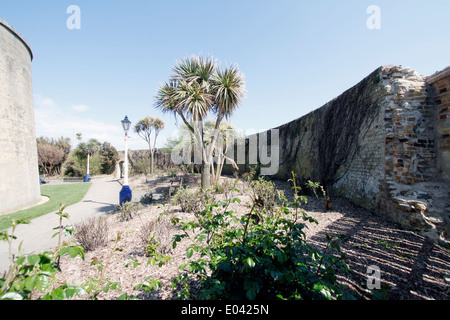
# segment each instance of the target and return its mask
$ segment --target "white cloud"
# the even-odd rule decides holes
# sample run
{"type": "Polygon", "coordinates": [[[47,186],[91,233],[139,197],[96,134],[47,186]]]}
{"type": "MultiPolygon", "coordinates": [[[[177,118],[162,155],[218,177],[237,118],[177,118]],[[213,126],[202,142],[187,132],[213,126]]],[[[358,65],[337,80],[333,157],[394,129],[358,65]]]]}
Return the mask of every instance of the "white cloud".
{"type": "Polygon", "coordinates": [[[49,98],[45,98],[41,96],[37,95],[36,97],[35,95],[35,104],[39,105],[43,107],[51,107],[56,105],[54,101],[55,100],[53,100],[49,98]]]}
{"type": "MultiPolygon", "coordinates": [[[[83,116],[78,113],[74,113],[74,104],[69,108],[64,108],[57,105],[52,99],[35,96],[35,113],[36,135],[38,137],[43,136],[53,138],[57,138],[62,136],[70,138],[72,142],[72,148],[75,148],[78,143],[75,133],[82,132],[82,141],[86,141],[92,138],[99,140],[101,142],[105,141],[111,143],[116,149],[120,150],[124,149],[124,134],[120,122],[112,124],[94,119],[90,116],[83,116]]],[[[143,148],[134,141],[138,139],[130,139],[129,147],[143,148]]],[[[84,108],[78,108],[79,111],[84,108]]]]}
{"type": "MultiPolygon", "coordinates": [[[[124,132],[120,122],[121,118],[113,123],[102,121],[103,117],[96,116],[87,105],[81,104],[72,104],[67,107],[61,106],[52,99],[45,97],[35,95],[34,99],[36,132],[37,137],[43,136],[52,138],[67,137],[71,139],[73,149],[79,144],[75,133],[82,132],[82,141],[85,142],[92,138],[99,140],[101,142],[109,142],[118,150],[124,150],[124,132]],[[82,111],[88,110],[89,108],[90,112],[83,113],[82,111]]],[[[148,149],[148,144],[134,132],[131,128],[128,134],[128,146],[130,150],[139,150],[148,149]]],[[[165,145],[165,140],[174,133],[167,129],[158,136],[157,147],[161,147],[165,145]]]]}
{"type": "Polygon", "coordinates": [[[87,105],[83,105],[82,104],[78,105],[72,105],[71,108],[76,111],[78,112],[82,112],[86,111],[90,109],[87,105]]]}

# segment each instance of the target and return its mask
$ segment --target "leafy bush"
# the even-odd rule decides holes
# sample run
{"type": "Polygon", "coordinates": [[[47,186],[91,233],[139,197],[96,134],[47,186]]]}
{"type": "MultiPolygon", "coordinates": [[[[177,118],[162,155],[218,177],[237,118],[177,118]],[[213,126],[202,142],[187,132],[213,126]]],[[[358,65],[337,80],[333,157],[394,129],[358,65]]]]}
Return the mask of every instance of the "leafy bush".
{"type": "MultiPolygon", "coordinates": [[[[307,244],[304,229],[307,223],[318,223],[299,209],[303,198],[296,194],[293,202],[282,206],[271,214],[258,210],[256,203],[253,204],[248,214],[238,217],[234,211],[227,209],[231,203],[240,201],[236,199],[229,199],[223,202],[208,204],[198,220],[194,222],[178,222],[180,229],[185,232],[174,237],[174,246],[185,237],[189,238],[192,231],[197,232],[186,252],[188,258],[191,258],[194,252],[198,252],[201,257],[181,266],[182,272],[177,278],[173,285],[184,288],[179,295],[184,298],[213,299],[251,299],[325,299],[344,298],[343,290],[336,284],[335,267],[347,268],[337,242],[328,236],[328,245],[323,252],[307,244]],[[199,290],[193,290],[189,284],[194,280],[200,282],[199,290]]],[[[286,198],[283,203],[288,203],[286,198]]]]}
{"type": "MultiPolygon", "coordinates": [[[[84,260],[84,251],[82,247],[78,246],[69,246],[65,243],[60,243],[54,252],[47,251],[37,254],[21,255],[21,245],[19,245],[19,256],[15,257],[11,254],[12,242],[16,238],[14,234],[16,227],[20,224],[27,224],[31,221],[11,219],[12,223],[11,232],[5,231],[0,232],[0,241],[7,241],[9,248],[11,265],[6,273],[0,277],[0,300],[30,300],[36,295],[37,299],[46,300],[54,300],[71,299],[76,293],[80,298],[84,293],[83,287],[73,284],[63,284],[55,288],[52,286],[55,281],[55,276],[60,270],[59,258],[66,254],[73,258],[79,255],[84,260]]],[[[69,232],[73,229],[69,227],[62,227],[61,222],[63,218],[69,218],[67,214],[63,212],[65,206],[61,206],[60,211],[57,213],[60,217],[60,225],[55,228],[59,230],[55,235],[61,236],[63,232],[69,232]]]]}
{"type": "Polygon", "coordinates": [[[149,221],[144,223],[140,229],[140,237],[144,246],[144,250],[147,255],[150,255],[153,251],[157,250],[162,254],[166,254],[171,251],[172,239],[171,233],[173,229],[172,223],[170,218],[166,215],[162,215],[156,220],[149,221]]]}
{"type": "Polygon", "coordinates": [[[150,160],[146,158],[146,159],[139,160],[133,163],[131,171],[131,174],[150,174],[151,169],[151,164],[150,160]]]}
{"type": "Polygon", "coordinates": [[[82,143],[74,150],[69,153],[66,160],[63,165],[62,172],[67,176],[83,176],[86,174],[87,164],[87,148],[90,147],[90,158],[89,162],[90,172],[91,175],[106,174],[111,174],[115,169],[115,165],[119,158],[117,150],[107,142],[101,143],[95,139],[91,139],[88,144],[82,143]]]}
{"type": "Polygon", "coordinates": [[[134,218],[135,216],[140,214],[144,206],[140,203],[132,202],[124,202],[122,206],[118,206],[119,212],[119,213],[118,217],[119,221],[128,221],[134,218]]]}
{"type": "Polygon", "coordinates": [[[75,231],[73,235],[75,240],[83,247],[85,251],[91,251],[101,246],[105,246],[108,241],[109,233],[109,226],[105,218],[102,217],[98,218],[91,218],[74,226],[75,231]]]}
{"type": "Polygon", "coordinates": [[[143,196],[141,198],[139,202],[144,205],[148,205],[153,203],[154,201],[153,197],[153,193],[149,192],[151,193],[147,193],[143,196]]]}
{"type": "Polygon", "coordinates": [[[306,187],[310,189],[314,194],[317,199],[318,197],[318,195],[316,190],[320,188],[320,186],[319,182],[314,182],[310,180],[308,180],[306,184],[306,187]]]}
{"type": "Polygon", "coordinates": [[[180,170],[176,167],[171,167],[173,168],[169,168],[167,171],[168,176],[171,177],[176,177],[179,171],[180,170]]]}
{"type": "Polygon", "coordinates": [[[271,215],[274,210],[276,203],[277,205],[278,194],[277,190],[273,182],[265,180],[265,179],[261,177],[257,179],[259,180],[255,180],[250,183],[253,198],[256,202],[256,207],[265,213],[271,215]]]}
{"type": "Polygon", "coordinates": [[[175,205],[180,205],[182,212],[190,212],[196,214],[194,215],[199,215],[204,208],[206,204],[207,200],[206,194],[202,190],[201,188],[180,187],[172,198],[172,203],[175,205]]]}

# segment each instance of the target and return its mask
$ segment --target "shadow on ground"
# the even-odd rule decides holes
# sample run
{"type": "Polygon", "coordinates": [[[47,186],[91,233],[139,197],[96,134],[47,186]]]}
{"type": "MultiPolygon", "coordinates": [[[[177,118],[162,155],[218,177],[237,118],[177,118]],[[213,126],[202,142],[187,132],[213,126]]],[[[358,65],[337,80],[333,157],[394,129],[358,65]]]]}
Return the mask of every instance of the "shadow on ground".
{"type": "MultiPolygon", "coordinates": [[[[350,273],[339,275],[339,281],[353,289],[353,294],[361,298],[369,298],[372,294],[367,288],[367,268],[372,265],[380,267],[381,273],[381,285],[388,298],[394,300],[420,300],[427,299],[450,300],[450,287],[448,281],[450,274],[450,250],[432,242],[424,237],[409,231],[404,230],[398,225],[352,204],[346,203],[346,207],[353,206],[352,210],[341,211],[344,216],[328,226],[318,234],[308,240],[313,244],[323,248],[326,246],[325,234],[335,236],[341,247],[342,252],[346,255],[347,263],[350,268],[350,273]]],[[[344,199],[335,200],[334,211],[340,211],[340,202],[348,202],[344,199]]]]}

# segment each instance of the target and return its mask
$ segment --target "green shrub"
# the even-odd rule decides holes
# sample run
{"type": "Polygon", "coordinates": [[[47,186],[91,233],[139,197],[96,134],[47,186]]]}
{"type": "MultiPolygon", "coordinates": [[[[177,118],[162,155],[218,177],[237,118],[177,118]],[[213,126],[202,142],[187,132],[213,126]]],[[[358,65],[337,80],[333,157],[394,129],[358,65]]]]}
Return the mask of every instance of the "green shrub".
{"type": "MultiPolygon", "coordinates": [[[[27,224],[31,222],[23,219],[11,219],[12,226],[11,231],[4,231],[0,232],[0,241],[6,241],[8,244],[11,264],[7,272],[0,276],[0,300],[30,300],[34,298],[42,300],[54,300],[71,299],[76,293],[80,298],[84,293],[84,289],[78,285],[65,283],[53,288],[56,274],[61,271],[59,258],[67,254],[72,258],[79,256],[84,260],[84,251],[82,247],[78,246],[69,246],[65,243],[59,243],[58,247],[54,252],[46,251],[41,253],[35,254],[22,255],[20,243],[19,248],[19,255],[15,257],[11,254],[12,242],[16,238],[14,234],[16,227],[21,224],[27,224]]],[[[64,233],[71,234],[73,229],[69,226],[62,226],[61,222],[63,218],[68,218],[67,214],[63,212],[65,206],[61,205],[60,211],[56,213],[60,216],[60,225],[54,228],[57,232],[54,236],[59,235],[60,237],[64,233]]]]}
{"type": "Polygon", "coordinates": [[[151,168],[151,160],[146,158],[135,162],[132,167],[131,174],[150,174],[151,168]]]}
{"type": "Polygon", "coordinates": [[[261,177],[257,179],[259,180],[255,180],[250,183],[253,199],[255,201],[257,208],[265,213],[270,215],[272,214],[277,203],[278,197],[277,190],[274,183],[270,181],[265,180],[265,179],[261,177]]]}
{"type": "Polygon", "coordinates": [[[154,201],[153,197],[153,193],[149,192],[150,193],[147,193],[143,196],[141,198],[139,202],[144,205],[148,205],[153,203],[154,201]]]}
{"type": "Polygon", "coordinates": [[[173,287],[182,287],[179,296],[188,299],[224,299],[228,300],[255,299],[333,299],[346,297],[337,283],[335,267],[347,268],[337,243],[329,236],[327,248],[322,252],[307,243],[304,231],[307,223],[318,223],[312,218],[307,216],[300,208],[302,198],[296,194],[293,202],[282,206],[271,214],[266,213],[253,204],[248,214],[238,217],[234,211],[228,209],[230,203],[240,201],[236,199],[230,199],[223,202],[208,204],[198,220],[194,222],[179,222],[179,228],[185,232],[174,237],[174,246],[185,237],[190,238],[194,230],[196,235],[186,252],[188,258],[192,257],[194,252],[198,252],[201,257],[181,266],[182,272],[173,283],[173,287]],[[195,281],[200,283],[194,291],[189,284],[195,281]]]}
{"type": "Polygon", "coordinates": [[[173,167],[167,170],[167,172],[168,176],[171,177],[176,177],[179,171],[179,168],[175,167],[173,167]]]}
{"type": "MultiPolygon", "coordinates": [[[[89,161],[90,175],[111,174],[115,169],[115,165],[119,158],[117,150],[107,142],[101,143],[97,141],[97,145],[92,153],[91,153],[89,161]]],[[[62,171],[65,176],[85,176],[87,169],[87,153],[82,147],[78,146],[77,148],[69,153],[66,160],[62,166],[62,171]]]]}
{"type": "Polygon", "coordinates": [[[207,200],[206,195],[201,188],[180,187],[172,198],[172,204],[176,205],[180,205],[182,212],[188,212],[193,213],[198,216],[204,208],[206,204],[207,200]]]}
{"type": "Polygon", "coordinates": [[[122,206],[118,206],[119,213],[118,217],[119,221],[128,221],[132,219],[137,215],[139,215],[142,211],[144,207],[141,203],[133,202],[124,202],[122,206]]]}
{"type": "Polygon", "coordinates": [[[224,179],[214,186],[214,192],[219,194],[223,194],[226,200],[227,199],[231,197],[234,193],[238,193],[241,191],[237,189],[237,187],[238,179],[224,179]]]}
{"type": "Polygon", "coordinates": [[[142,242],[144,246],[144,250],[145,254],[149,256],[155,251],[157,251],[161,254],[166,254],[170,252],[172,247],[172,238],[171,233],[173,229],[173,226],[169,217],[162,214],[157,220],[148,221],[141,226],[139,235],[142,242]]]}

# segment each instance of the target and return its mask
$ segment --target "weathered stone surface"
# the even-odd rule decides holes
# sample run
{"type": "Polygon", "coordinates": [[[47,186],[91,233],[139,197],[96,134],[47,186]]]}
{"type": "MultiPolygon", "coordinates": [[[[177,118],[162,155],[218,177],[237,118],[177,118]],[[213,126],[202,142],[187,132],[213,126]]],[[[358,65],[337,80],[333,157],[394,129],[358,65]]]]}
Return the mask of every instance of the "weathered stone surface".
{"type": "Polygon", "coordinates": [[[40,194],[35,129],[32,91],[31,70],[32,53],[26,41],[10,26],[0,18],[0,144],[1,155],[0,160],[0,214],[9,213],[37,203],[41,200],[40,194]]]}

